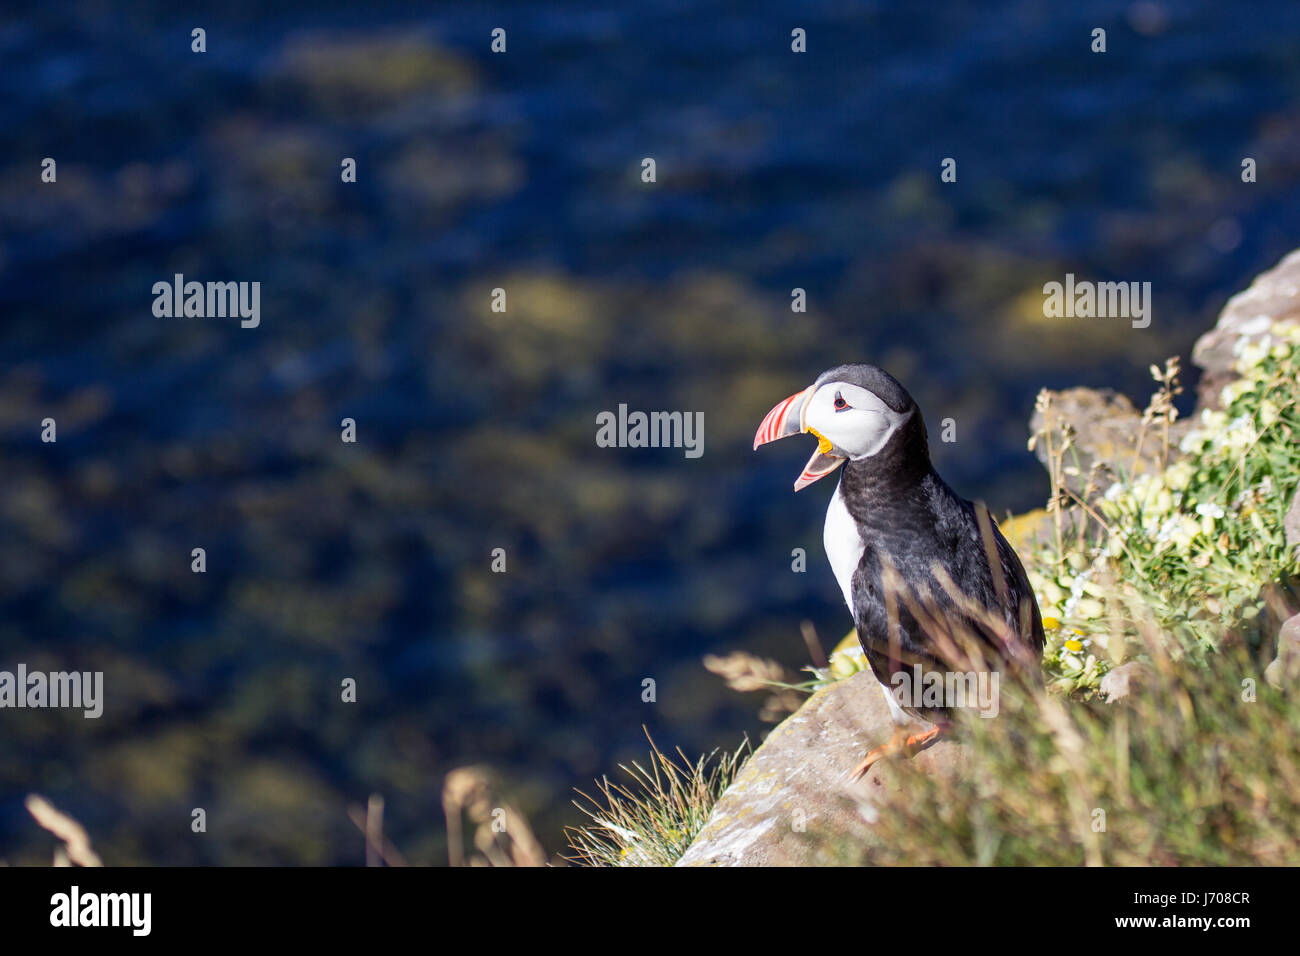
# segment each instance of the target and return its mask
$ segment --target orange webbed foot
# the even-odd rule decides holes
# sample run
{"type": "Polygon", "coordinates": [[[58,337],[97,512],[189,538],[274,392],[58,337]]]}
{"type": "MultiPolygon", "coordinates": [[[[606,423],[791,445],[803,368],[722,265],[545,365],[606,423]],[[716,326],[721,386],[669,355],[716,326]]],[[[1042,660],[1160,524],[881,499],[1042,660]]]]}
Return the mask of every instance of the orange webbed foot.
{"type": "Polygon", "coordinates": [[[850,779],[855,782],[861,779],[877,761],[883,758],[900,755],[910,758],[936,740],[942,734],[942,728],[937,725],[923,732],[910,734],[903,727],[896,728],[892,737],[886,744],[872,748],[850,775],[850,779]]]}

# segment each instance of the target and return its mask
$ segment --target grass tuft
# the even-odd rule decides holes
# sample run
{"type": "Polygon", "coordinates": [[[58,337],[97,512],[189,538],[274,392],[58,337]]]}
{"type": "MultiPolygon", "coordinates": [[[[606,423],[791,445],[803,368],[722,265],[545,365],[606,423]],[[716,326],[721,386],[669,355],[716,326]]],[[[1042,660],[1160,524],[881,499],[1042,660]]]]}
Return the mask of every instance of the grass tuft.
{"type": "MultiPolygon", "coordinates": [[[[968,720],[962,740],[974,749],[971,774],[930,777],[901,761],[904,797],[880,806],[873,829],[880,838],[868,861],[879,865],[1150,866],[1300,865],[1300,706],[1259,679],[1260,664],[1243,645],[1220,651],[1214,668],[1204,668],[1187,657],[1175,660],[1158,640],[1148,647],[1149,668],[1131,698],[1109,704],[1041,693],[1021,707],[1005,707],[997,720],[968,720]]],[[[867,862],[868,856],[858,848],[857,857],[844,862],[867,862]]]]}
{"type": "Polygon", "coordinates": [[[603,778],[596,783],[597,797],[578,791],[582,800],[573,804],[592,821],[587,826],[565,828],[570,852],[564,858],[576,864],[592,866],[671,866],[683,855],[705,823],[718,797],[729,785],[750,753],[748,739],[734,752],[715,750],[692,763],[679,748],[675,757],[662,754],[647,731],[651,752],[647,768],[636,762],[618,767],[630,778],[624,785],[603,778]]]}

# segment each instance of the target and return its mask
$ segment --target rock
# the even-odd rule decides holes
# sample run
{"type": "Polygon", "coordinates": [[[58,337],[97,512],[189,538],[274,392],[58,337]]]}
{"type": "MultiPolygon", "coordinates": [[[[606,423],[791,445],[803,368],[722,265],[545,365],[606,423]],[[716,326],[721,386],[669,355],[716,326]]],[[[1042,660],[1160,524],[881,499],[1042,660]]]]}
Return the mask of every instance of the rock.
{"type": "MultiPolygon", "coordinates": [[[[878,762],[861,782],[850,784],[848,775],[871,747],[886,742],[893,730],[888,708],[873,675],[861,673],[817,691],[798,711],[781,723],[755,752],[730,787],[720,797],[703,829],[676,865],[687,866],[798,866],[864,862],[874,839],[868,819],[873,805],[900,792],[904,779],[892,761],[878,762]]],[[[961,774],[970,762],[969,748],[943,739],[911,759],[912,767],[928,773],[961,774]]]]}
{"type": "MultiPolygon", "coordinates": [[[[1055,541],[1056,529],[1056,520],[1053,514],[1046,509],[1038,508],[1020,515],[1009,516],[997,522],[999,529],[1023,560],[1036,543],[1050,543],[1055,541]]],[[[1061,528],[1063,539],[1067,539],[1075,533],[1077,521],[1083,520],[1081,512],[1077,506],[1062,508],[1061,517],[1061,528]]]]}
{"type": "Polygon", "coordinates": [[[1282,624],[1278,637],[1278,653],[1276,658],[1265,670],[1264,675],[1267,682],[1276,688],[1286,690],[1300,688],[1300,615],[1295,615],[1282,624]]]}
{"type": "Polygon", "coordinates": [[[1128,698],[1139,692],[1142,686],[1148,683],[1153,675],[1150,666],[1137,661],[1130,661],[1114,668],[1102,677],[1099,687],[1100,692],[1106,701],[1112,703],[1128,698]]]}
{"type": "MultiPolygon", "coordinates": [[[[1142,430],[1141,413],[1126,396],[1111,390],[1078,387],[1050,393],[1051,399],[1046,411],[1035,410],[1030,422],[1030,434],[1037,436],[1034,449],[1040,461],[1050,470],[1048,435],[1051,449],[1060,449],[1064,441],[1062,427],[1068,423],[1074,430],[1073,445],[1062,458],[1065,485],[1082,495],[1094,463],[1100,461],[1112,466],[1112,476],[1098,479],[1093,495],[1104,492],[1119,469],[1131,475],[1165,467],[1163,428],[1159,423],[1149,426],[1138,457],[1137,441],[1142,430]]],[[[1190,420],[1179,420],[1170,427],[1168,464],[1181,457],[1177,447],[1190,425],[1190,420]]]]}
{"type": "Polygon", "coordinates": [[[1276,267],[1257,276],[1248,289],[1232,297],[1225,306],[1214,328],[1199,339],[1193,349],[1192,360],[1205,371],[1198,387],[1198,408],[1220,408],[1219,396],[1223,386],[1235,379],[1236,345],[1241,340],[1257,341],[1274,327],[1300,324],[1300,249],[1288,254],[1276,267]]]}
{"type": "Polygon", "coordinates": [[[1285,542],[1293,548],[1300,544],[1300,487],[1296,492],[1288,511],[1284,518],[1285,542]]]}

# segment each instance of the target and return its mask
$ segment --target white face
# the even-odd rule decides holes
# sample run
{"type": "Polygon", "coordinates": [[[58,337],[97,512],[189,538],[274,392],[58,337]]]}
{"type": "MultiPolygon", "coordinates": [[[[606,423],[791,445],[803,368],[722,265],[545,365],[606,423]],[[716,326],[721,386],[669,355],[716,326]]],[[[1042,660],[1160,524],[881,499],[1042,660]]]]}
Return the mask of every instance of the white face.
{"type": "Polygon", "coordinates": [[[896,429],[910,416],[911,412],[897,413],[872,392],[859,386],[844,382],[829,382],[820,386],[803,408],[801,416],[803,427],[814,430],[830,441],[838,452],[846,453],[850,459],[856,460],[873,456],[885,446],[896,429]]]}

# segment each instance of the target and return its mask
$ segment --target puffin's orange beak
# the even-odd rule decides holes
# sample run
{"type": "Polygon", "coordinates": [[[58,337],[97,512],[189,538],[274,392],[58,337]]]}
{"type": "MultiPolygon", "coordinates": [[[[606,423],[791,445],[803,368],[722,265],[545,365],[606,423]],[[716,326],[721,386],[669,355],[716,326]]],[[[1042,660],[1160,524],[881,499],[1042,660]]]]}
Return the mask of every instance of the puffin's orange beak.
{"type": "Polygon", "coordinates": [[[847,459],[833,453],[831,441],[807,426],[805,415],[807,403],[817,389],[814,385],[801,392],[791,396],[779,403],[768,412],[755,435],[753,448],[793,435],[812,431],[819,440],[818,449],[809,460],[793,487],[796,492],[836,470],[847,459]]]}
{"type": "Polygon", "coordinates": [[[771,409],[764,418],[755,436],[753,448],[756,449],[762,445],[803,432],[802,410],[815,389],[814,385],[809,388],[784,400],[771,409]]]}

